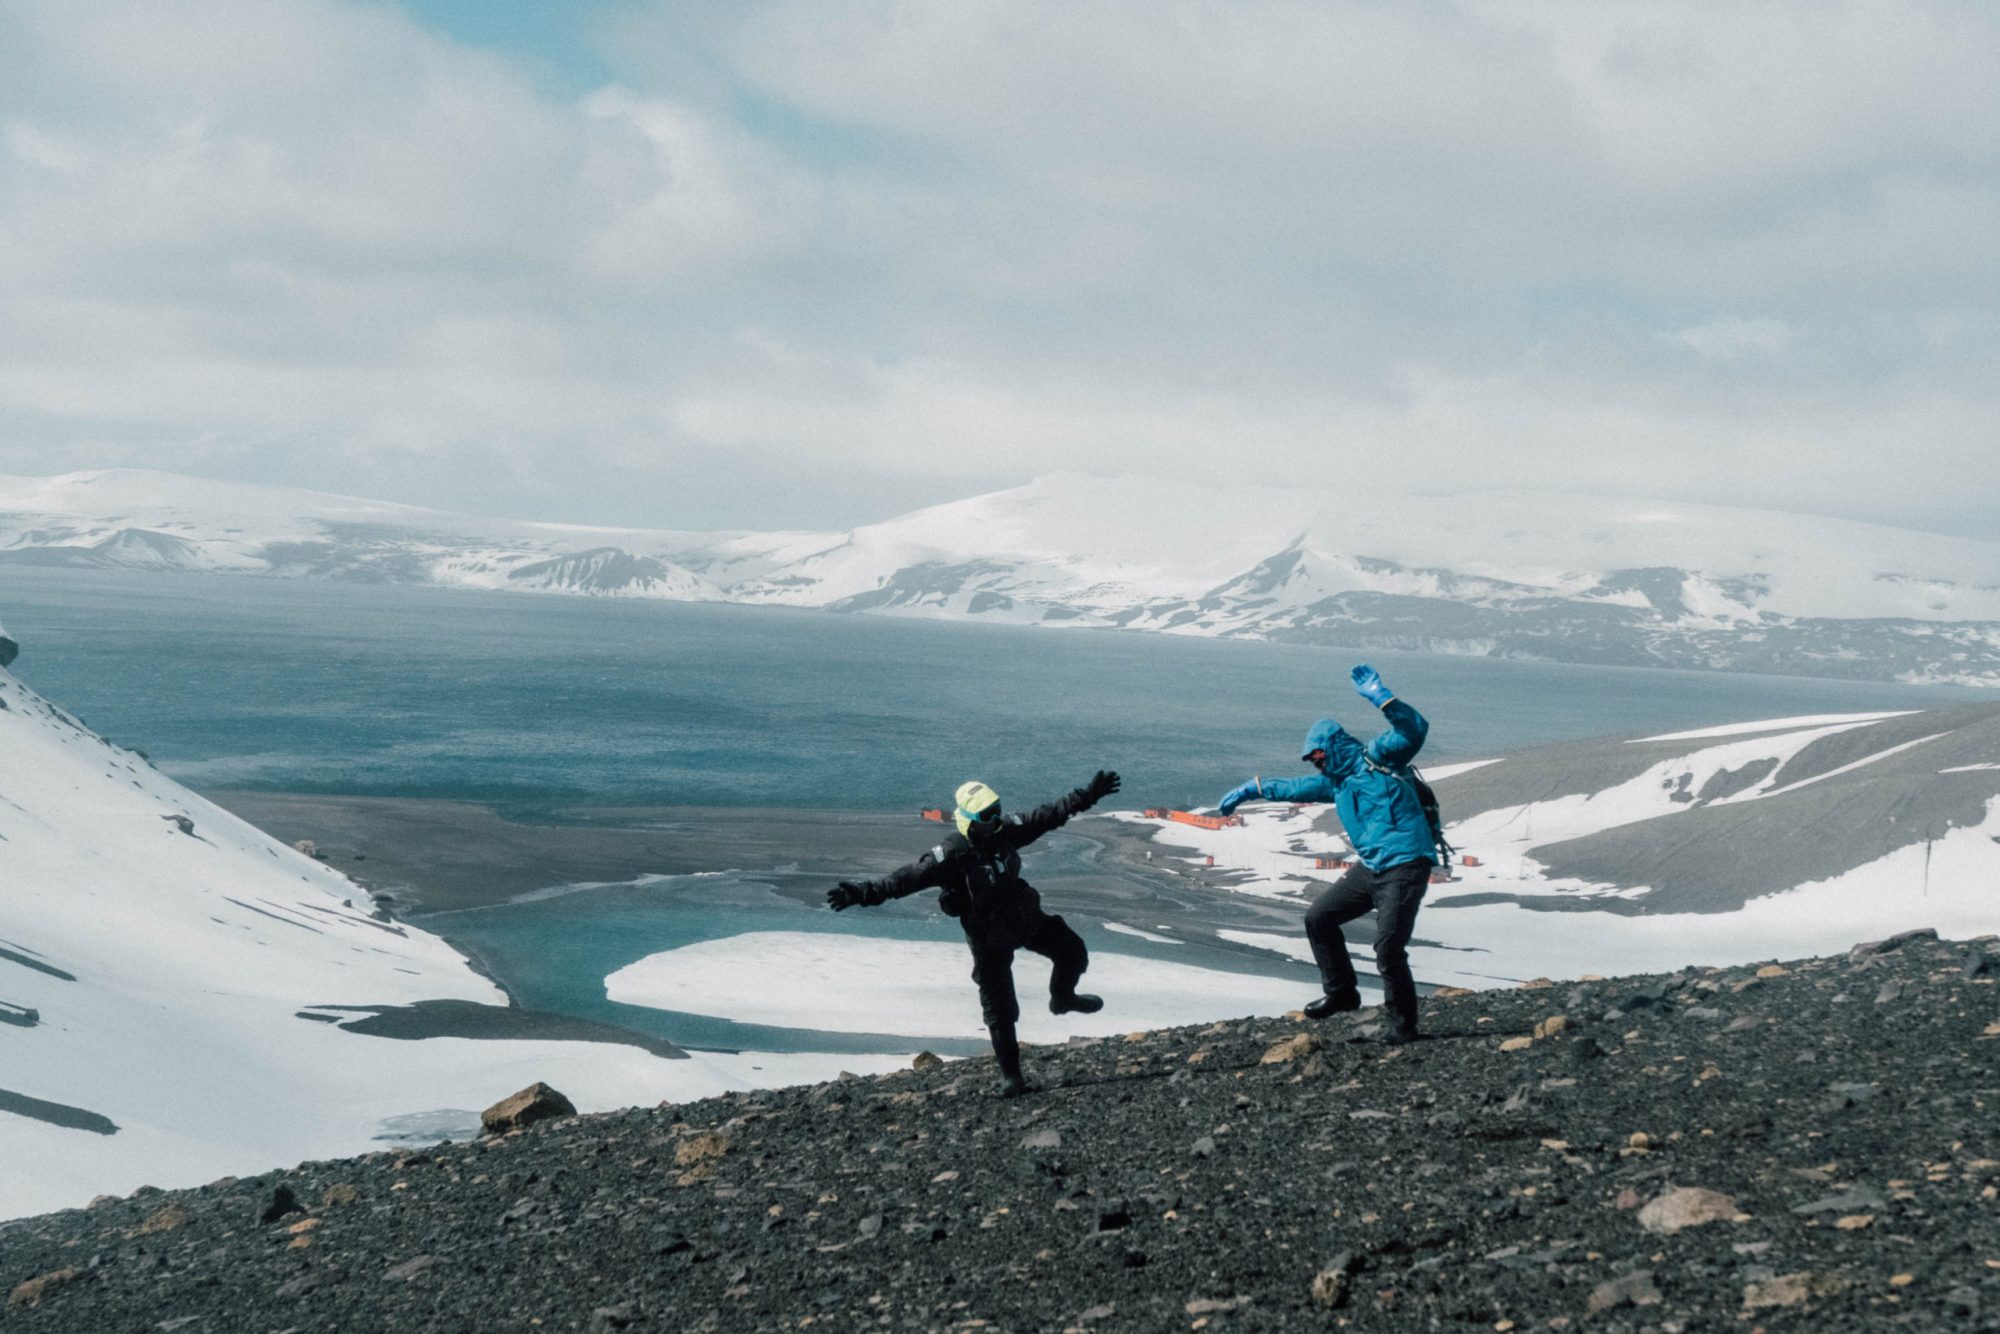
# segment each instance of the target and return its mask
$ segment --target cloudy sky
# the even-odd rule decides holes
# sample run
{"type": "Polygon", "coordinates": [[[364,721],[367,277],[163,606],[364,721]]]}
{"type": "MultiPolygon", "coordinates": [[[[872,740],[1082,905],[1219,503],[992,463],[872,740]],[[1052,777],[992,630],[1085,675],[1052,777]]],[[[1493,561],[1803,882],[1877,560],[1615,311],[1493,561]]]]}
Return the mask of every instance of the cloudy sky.
{"type": "Polygon", "coordinates": [[[679,526],[845,525],[1071,468],[1317,485],[1371,502],[1392,492],[1560,488],[1793,508],[2000,537],[2000,6],[1972,3],[1482,3],[1297,0],[828,0],[594,0],[0,0],[0,473],[140,464],[510,515],[679,526]]]}

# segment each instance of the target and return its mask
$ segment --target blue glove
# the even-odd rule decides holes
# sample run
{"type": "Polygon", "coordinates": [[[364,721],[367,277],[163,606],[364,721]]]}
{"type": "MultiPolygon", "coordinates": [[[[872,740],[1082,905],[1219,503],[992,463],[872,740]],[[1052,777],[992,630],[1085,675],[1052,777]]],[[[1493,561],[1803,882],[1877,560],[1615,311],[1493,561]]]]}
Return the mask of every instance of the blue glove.
{"type": "Polygon", "coordinates": [[[1360,695],[1378,708],[1383,707],[1395,697],[1382,681],[1378,673],[1370,665],[1362,664],[1352,668],[1350,675],[1355,688],[1360,695]]]}
{"type": "Polygon", "coordinates": [[[1219,803],[1219,811],[1225,816],[1231,815],[1244,801],[1261,798],[1261,785],[1259,781],[1253,780],[1239,786],[1223,796],[1219,803]]]}

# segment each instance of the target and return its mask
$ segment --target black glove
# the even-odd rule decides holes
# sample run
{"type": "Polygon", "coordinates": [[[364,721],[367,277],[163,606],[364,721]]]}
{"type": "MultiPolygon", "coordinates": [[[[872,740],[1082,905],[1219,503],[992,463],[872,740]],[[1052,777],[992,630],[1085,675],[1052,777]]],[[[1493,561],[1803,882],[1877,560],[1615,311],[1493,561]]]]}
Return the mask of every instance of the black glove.
{"type": "Polygon", "coordinates": [[[1121,782],[1119,775],[1115,771],[1100,770],[1092,778],[1086,786],[1085,790],[1092,801],[1096,802],[1120,790],[1121,782]]]}
{"type": "Polygon", "coordinates": [[[863,887],[852,882],[843,881],[827,891],[826,898],[827,905],[836,912],[853,906],[864,905],[867,901],[863,887]]]}

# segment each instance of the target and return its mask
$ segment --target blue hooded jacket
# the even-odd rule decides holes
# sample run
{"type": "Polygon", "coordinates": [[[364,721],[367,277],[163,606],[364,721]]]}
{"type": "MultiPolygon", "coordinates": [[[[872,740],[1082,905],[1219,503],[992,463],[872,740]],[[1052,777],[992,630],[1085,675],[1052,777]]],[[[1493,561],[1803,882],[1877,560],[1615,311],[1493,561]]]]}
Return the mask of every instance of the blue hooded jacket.
{"type": "Polygon", "coordinates": [[[1300,778],[1260,780],[1259,796],[1266,801],[1332,802],[1360,861],[1373,872],[1419,860],[1435,860],[1438,852],[1414,786],[1400,775],[1423,747],[1429,724],[1418,711],[1400,699],[1392,699],[1381,708],[1390,727],[1365,746],[1331,719],[1318,720],[1307,735],[1301,758],[1323,748],[1327,758],[1320,774],[1300,778]]]}

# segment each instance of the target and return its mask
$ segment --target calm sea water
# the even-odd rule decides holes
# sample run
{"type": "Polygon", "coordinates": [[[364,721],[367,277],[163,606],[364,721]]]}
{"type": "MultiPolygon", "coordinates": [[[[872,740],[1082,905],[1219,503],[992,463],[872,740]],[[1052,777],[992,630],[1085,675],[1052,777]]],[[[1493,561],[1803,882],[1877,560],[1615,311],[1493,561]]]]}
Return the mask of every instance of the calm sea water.
{"type": "MultiPolygon", "coordinates": [[[[1328,712],[1361,731],[1376,721],[1345,681],[1353,653],[1109,632],[1030,630],[789,611],[289,582],[238,577],[0,569],[0,620],[24,646],[15,672],[116,741],[145,750],[163,770],[194,786],[486,800],[519,815],[574,804],[686,804],[898,810],[945,801],[955,784],[974,774],[1032,801],[1075,785],[1102,764],[1124,771],[1126,804],[1207,802],[1248,774],[1298,771],[1297,744],[1311,720],[1328,712]]],[[[851,931],[913,939],[956,939],[957,927],[920,902],[839,917],[791,901],[752,877],[730,874],[596,888],[424,919],[424,925],[474,953],[528,1006],[620,1024],[687,1045],[792,1050],[902,1050],[905,1041],[746,1027],[721,1019],[617,1005],[604,996],[604,976],[655,951],[752,930],[851,931]]],[[[1428,758],[1474,757],[1567,738],[1663,731],[1792,714],[1925,707],[1970,691],[1377,654],[1372,661],[1434,723],[1428,758]]],[[[1075,917],[1092,948],[1297,978],[1307,995],[1310,971],[1277,957],[1197,946],[1156,947],[1075,917]]]]}
{"type": "MultiPolygon", "coordinates": [[[[546,597],[196,575],[6,569],[0,575],[0,621],[24,646],[14,672],[116,741],[145,750],[162,769],[195,787],[485,799],[517,812],[568,804],[794,805],[890,811],[939,802],[971,775],[1034,797],[1074,786],[1100,765],[1122,770],[1129,804],[1206,802],[1253,772],[1292,772],[1307,724],[1327,713],[1366,733],[1378,722],[1344,679],[1355,654],[1336,650],[1112,632],[1034,630],[754,608],[546,597]]],[[[1927,707],[1971,691],[1376,653],[1372,659],[1390,683],[1432,719],[1431,762],[1580,737],[1661,731],[1798,713],[1927,707]]]]}

